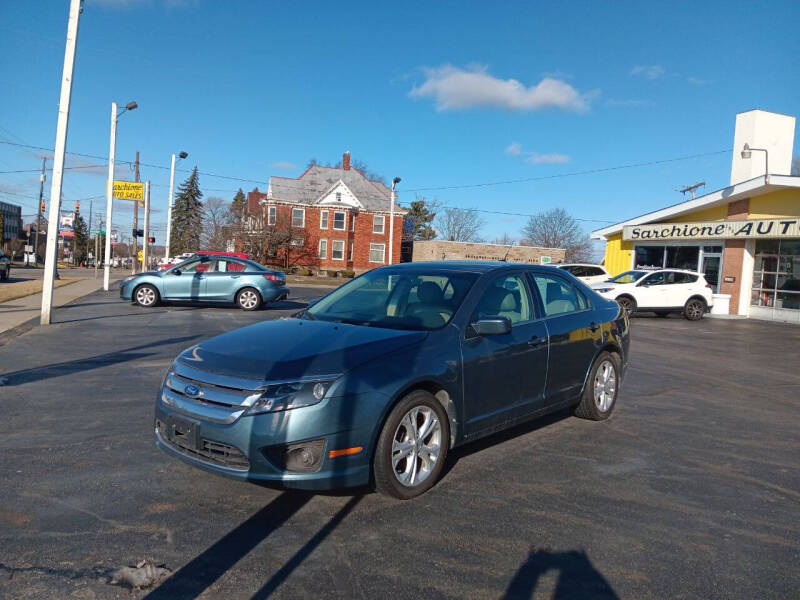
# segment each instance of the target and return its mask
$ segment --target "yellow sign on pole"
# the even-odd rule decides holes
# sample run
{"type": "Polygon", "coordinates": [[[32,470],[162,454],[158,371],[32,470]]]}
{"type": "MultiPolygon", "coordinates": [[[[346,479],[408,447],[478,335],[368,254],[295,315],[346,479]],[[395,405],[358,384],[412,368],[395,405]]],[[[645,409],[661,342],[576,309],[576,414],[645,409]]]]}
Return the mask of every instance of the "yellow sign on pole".
{"type": "Polygon", "coordinates": [[[113,182],[113,197],[120,199],[131,200],[143,202],[144,198],[144,184],[140,182],[116,181],[113,182]]]}
{"type": "Polygon", "coordinates": [[[144,257],[143,256],[143,250],[139,250],[138,253],[138,260],[140,263],[143,262],[144,257]]]}

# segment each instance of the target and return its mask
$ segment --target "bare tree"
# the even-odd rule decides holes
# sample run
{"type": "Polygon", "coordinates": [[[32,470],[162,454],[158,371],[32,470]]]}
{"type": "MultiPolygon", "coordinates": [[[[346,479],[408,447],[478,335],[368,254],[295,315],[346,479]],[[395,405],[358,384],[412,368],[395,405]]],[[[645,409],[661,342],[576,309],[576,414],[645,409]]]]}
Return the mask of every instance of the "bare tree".
{"type": "Polygon", "coordinates": [[[526,245],[565,249],[565,260],[569,262],[588,262],[593,254],[588,236],[579,225],[577,221],[562,208],[557,208],[532,216],[522,231],[522,243],[526,245]]]}
{"type": "Polygon", "coordinates": [[[473,210],[456,208],[446,208],[438,213],[435,226],[439,238],[451,241],[470,242],[478,242],[482,241],[480,233],[485,224],[484,220],[477,211],[473,210]]]}
{"type": "Polygon", "coordinates": [[[498,245],[511,246],[517,241],[513,238],[506,232],[503,236],[494,240],[493,243],[498,245]]]}
{"type": "Polygon", "coordinates": [[[235,240],[236,249],[247,253],[253,260],[262,264],[280,264],[286,268],[299,264],[307,264],[316,258],[312,248],[316,245],[316,240],[306,240],[306,230],[292,227],[290,212],[277,211],[275,223],[267,226],[264,210],[259,213],[251,214],[225,228],[226,236],[235,240]]]}
{"type": "Polygon", "coordinates": [[[231,222],[230,204],[222,198],[216,197],[209,197],[204,203],[203,226],[201,241],[201,249],[220,251],[224,250],[227,243],[226,228],[231,222]]]}

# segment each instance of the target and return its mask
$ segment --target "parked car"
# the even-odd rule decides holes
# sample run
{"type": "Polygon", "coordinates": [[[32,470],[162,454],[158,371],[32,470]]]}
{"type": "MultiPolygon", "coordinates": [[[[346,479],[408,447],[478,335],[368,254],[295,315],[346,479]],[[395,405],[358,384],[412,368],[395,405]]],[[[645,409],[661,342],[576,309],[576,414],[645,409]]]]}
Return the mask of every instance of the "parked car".
{"type": "Polygon", "coordinates": [[[664,317],[671,313],[681,313],[689,320],[699,320],[713,305],[712,287],[707,283],[703,275],[692,271],[668,269],[649,270],[633,270],[625,272],[605,282],[593,284],[592,288],[606,298],[616,300],[624,311],[629,314],[637,311],[655,312],[659,317],[664,317]]]}
{"type": "Polygon", "coordinates": [[[265,304],[286,298],[290,291],[285,285],[285,275],[281,272],[271,270],[255,262],[239,258],[199,254],[164,271],[147,272],[130,276],[123,280],[120,287],[120,297],[141,306],[152,307],[162,301],[234,302],[243,310],[255,310],[265,304]]]}
{"type": "Polygon", "coordinates": [[[235,252],[200,251],[202,252],[190,252],[184,253],[174,258],[161,259],[157,266],[157,270],[166,270],[175,265],[191,257],[200,255],[211,256],[226,256],[246,259],[249,260],[249,255],[245,253],[235,252]]]}
{"type": "Polygon", "coordinates": [[[155,407],[155,445],[176,457],[211,472],[261,484],[314,490],[363,485],[372,481],[380,492],[406,500],[434,486],[451,448],[558,409],[573,407],[576,415],[593,420],[607,419],[613,411],[628,361],[629,327],[625,312],[567,273],[554,267],[477,262],[408,263],[374,269],[337,288],[292,319],[265,321],[220,335],[188,348],[176,358],[164,379],[155,407]]]}
{"type": "Polygon", "coordinates": [[[567,271],[574,276],[588,284],[591,284],[608,280],[610,277],[604,266],[600,265],[580,263],[566,263],[553,265],[567,271]]]}
{"type": "Polygon", "coordinates": [[[11,266],[11,262],[9,258],[0,250],[0,280],[6,281],[10,278],[11,266]]]}

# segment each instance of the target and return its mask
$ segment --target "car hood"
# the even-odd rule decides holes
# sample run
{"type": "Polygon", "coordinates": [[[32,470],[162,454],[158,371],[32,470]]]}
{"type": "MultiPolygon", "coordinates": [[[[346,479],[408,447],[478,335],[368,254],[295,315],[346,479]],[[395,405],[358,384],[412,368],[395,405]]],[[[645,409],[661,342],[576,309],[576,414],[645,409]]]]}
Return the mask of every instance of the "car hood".
{"type": "Polygon", "coordinates": [[[186,350],[176,360],[191,368],[233,377],[266,381],[284,380],[308,376],[344,373],[373,358],[422,341],[428,336],[427,332],[394,330],[321,321],[287,319],[258,323],[214,337],[186,350]]]}
{"type": "Polygon", "coordinates": [[[606,281],[600,282],[593,283],[589,286],[594,290],[603,289],[613,289],[622,284],[606,281]]]}

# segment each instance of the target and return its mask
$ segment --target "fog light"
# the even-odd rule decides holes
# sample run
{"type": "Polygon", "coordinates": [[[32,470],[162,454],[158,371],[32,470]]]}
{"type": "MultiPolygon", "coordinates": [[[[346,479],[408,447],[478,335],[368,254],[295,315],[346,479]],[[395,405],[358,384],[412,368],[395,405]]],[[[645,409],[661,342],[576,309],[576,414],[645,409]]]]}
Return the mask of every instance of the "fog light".
{"type": "Polygon", "coordinates": [[[318,471],[321,467],[325,448],[325,440],[321,439],[292,445],[273,447],[264,449],[265,455],[277,468],[292,472],[309,473],[318,471]]]}

